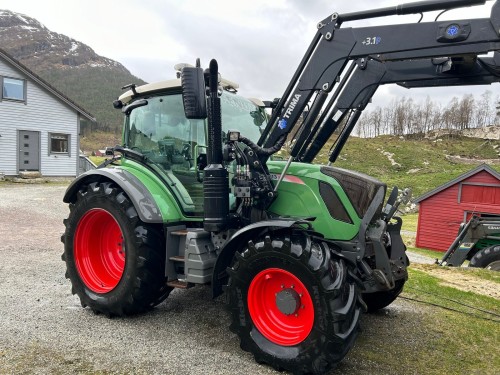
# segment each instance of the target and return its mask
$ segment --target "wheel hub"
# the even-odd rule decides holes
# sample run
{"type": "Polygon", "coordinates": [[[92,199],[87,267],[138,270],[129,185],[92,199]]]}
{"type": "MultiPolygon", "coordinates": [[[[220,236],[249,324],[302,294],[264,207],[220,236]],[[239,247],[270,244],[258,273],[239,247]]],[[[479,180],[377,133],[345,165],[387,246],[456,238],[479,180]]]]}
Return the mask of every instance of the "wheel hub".
{"type": "Polygon", "coordinates": [[[111,213],[103,209],[95,208],[85,213],[78,223],[75,233],[74,242],[74,251],[75,265],[82,280],[89,289],[97,293],[105,293],[109,292],[117,286],[124,272],[125,266],[125,245],[122,231],[118,223],[111,213]]]}
{"type": "Polygon", "coordinates": [[[294,346],[305,340],[311,332],[314,322],[314,307],[311,296],[306,286],[297,276],[286,270],[279,268],[268,268],[255,275],[248,289],[248,307],[251,319],[258,331],[266,338],[276,344],[284,346],[294,346]]]}
{"type": "Polygon", "coordinates": [[[299,294],[295,290],[291,288],[287,288],[276,294],[276,305],[279,311],[286,315],[291,315],[296,314],[300,306],[300,298],[299,294]]]}

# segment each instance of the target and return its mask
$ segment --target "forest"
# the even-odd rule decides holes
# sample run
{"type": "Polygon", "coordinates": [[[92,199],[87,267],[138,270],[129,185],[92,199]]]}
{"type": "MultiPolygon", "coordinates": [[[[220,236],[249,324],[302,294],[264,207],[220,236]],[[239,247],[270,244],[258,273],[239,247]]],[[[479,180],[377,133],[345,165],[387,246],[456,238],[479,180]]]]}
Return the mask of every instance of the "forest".
{"type": "Polygon", "coordinates": [[[494,125],[499,113],[499,99],[493,97],[493,93],[488,90],[478,97],[468,94],[460,98],[454,97],[445,105],[433,101],[429,96],[422,102],[415,101],[411,98],[403,97],[392,100],[388,106],[382,107],[378,106],[373,109],[368,108],[358,122],[352,134],[365,138],[376,137],[380,135],[390,135],[399,136],[412,134],[416,137],[424,137],[429,131],[441,129],[454,130],[461,130],[494,125]]]}

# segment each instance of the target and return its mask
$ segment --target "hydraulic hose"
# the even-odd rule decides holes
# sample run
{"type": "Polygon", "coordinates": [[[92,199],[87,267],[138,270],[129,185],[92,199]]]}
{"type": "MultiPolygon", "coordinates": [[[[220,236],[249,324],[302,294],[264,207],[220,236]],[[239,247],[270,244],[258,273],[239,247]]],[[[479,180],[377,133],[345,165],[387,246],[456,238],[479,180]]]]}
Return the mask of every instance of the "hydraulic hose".
{"type": "Polygon", "coordinates": [[[284,144],[286,139],[286,134],[283,134],[273,146],[269,148],[264,148],[258,145],[249,139],[244,137],[240,137],[239,141],[243,143],[249,147],[251,149],[260,157],[268,157],[280,150],[284,144]]]}

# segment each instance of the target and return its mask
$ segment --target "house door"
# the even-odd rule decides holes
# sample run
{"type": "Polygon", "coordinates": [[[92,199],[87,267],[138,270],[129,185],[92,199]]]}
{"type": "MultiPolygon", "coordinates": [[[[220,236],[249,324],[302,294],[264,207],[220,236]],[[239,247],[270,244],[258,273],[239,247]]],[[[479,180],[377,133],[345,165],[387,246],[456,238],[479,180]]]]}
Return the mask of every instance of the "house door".
{"type": "Polygon", "coordinates": [[[29,131],[19,130],[19,138],[18,142],[19,146],[19,171],[39,171],[40,167],[40,133],[35,131],[29,131]]]}

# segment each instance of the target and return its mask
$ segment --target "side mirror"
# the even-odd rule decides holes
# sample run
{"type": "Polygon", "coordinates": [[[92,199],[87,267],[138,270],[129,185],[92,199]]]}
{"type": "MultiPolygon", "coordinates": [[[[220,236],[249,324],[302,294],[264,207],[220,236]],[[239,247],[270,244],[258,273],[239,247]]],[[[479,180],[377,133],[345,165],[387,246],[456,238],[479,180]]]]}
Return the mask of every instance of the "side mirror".
{"type": "Polygon", "coordinates": [[[183,67],[181,75],[181,79],[183,103],[185,115],[187,119],[207,119],[207,110],[206,89],[204,73],[202,67],[183,67]]]}

